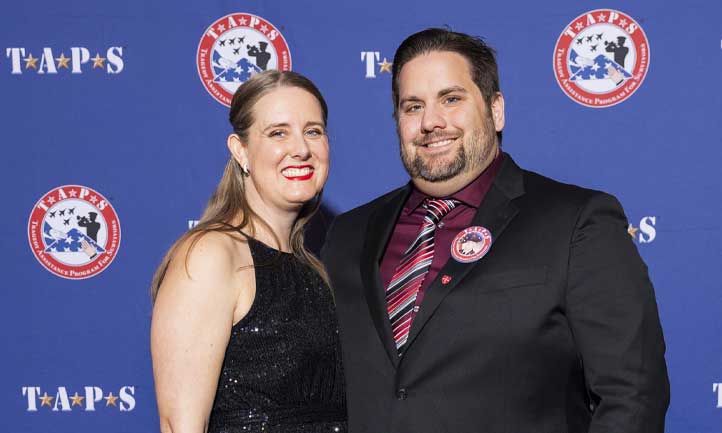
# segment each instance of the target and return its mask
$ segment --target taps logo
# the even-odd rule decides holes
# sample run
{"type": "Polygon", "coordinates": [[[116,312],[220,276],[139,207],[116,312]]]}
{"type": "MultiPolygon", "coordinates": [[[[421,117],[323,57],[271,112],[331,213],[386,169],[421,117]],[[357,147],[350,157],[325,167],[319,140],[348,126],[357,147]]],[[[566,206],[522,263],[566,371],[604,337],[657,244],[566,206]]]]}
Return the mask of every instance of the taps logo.
{"type": "Polygon", "coordinates": [[[578,103],[589,107],[598,108],[613,106],[625,100],[639,88],[647,73],[650,59],[650,50],[646,36],[639,24],[629,16],[616,10],[599,9],[585,13],[574,19],[559,37],[554,51],[553,64],[556,79],[565,94],[578,103]]]}
{"type": "Polygon", "coordinates": [[[380,61],[380,52],[376,51],[363,51],[361,54],[361,60],[365,65],[365,78],[376,78],[377,68],[378,66],[378,74],[387,73],[391,74],[392,62],[388,62],[386,57],[383,57],[383,61],[380,61]]]}
{"type": "Polygon", "coordinates": [[[39,75],[55,75],[62,72],[69,72],[73,74],[81,74],[88,70],[104,72],[111,75],[118,74],[124,70],[123,47],[117,46],[112,46],[103,51],[95,51],[95,56],[91,58],[91,51],[84,47],[72,47],[68,50],[54,50],[48,46],[35,51],[36,58],[31,50],[25,47],[6,47],[6,56],[10,61],[11,74],[18,75],[32,71],[39,75]],[[70,56],[66,57],[67,52],[70,56]],[[92,60],[92,69],[90,64],[92,60]]]}
{"type": "Polygon", "coordinates": [[[281,33],[269,22],[260,17],[245,13],[234,13],[219,19],[206,29],[197,49],[196,61],[199,75],[207,91],[220,103],[229,106],[234,92],[244,82],[253,75],[269,69],[277,69],[283,71],[291,70],[291,55],[287,44],[281,33]]]}
{"type": "Polygon", "coordinates": [[[135,386],[124,386],[119,389],[116,396],[112,391],[106,394],[99,386],[85,386],[80,394],[76,389],[72,396],[65,386],[56,387],[49,395],[47,390],[43,390],[38,386],[22,386],[22,394],[26,399],[28,412],[37,412],[45,407],[50,411],[56,412],[60,411],[64,412],[75,411],[94,412],[100,409],[107,410],[107,408],[116,409],[122,412],[130,412],[136,407],[135,386]]]}
{"type": "Polygon", "coordinates": [[[115,211],[107,199],[97,192],[88,187],[76,185],[65,185],[52,190],[43,196],[35,205],[29,218],[28,231],[30,246],[37,259],[47,270],[60,277],[70,279],[83,279],[92,277],[106,269],[116,256],[119,247],[121,235],[119,221],[115,211]]]}
{"type": "Polygon", "coordinates": [[[633,240],[641,244],[651,243],[656,239],[657,233],[656,229],[657,217],[655,216],[646,216],[641,218],[637,227],[630,223],[627,230],[628,234],[632,237],[633,240]]]}

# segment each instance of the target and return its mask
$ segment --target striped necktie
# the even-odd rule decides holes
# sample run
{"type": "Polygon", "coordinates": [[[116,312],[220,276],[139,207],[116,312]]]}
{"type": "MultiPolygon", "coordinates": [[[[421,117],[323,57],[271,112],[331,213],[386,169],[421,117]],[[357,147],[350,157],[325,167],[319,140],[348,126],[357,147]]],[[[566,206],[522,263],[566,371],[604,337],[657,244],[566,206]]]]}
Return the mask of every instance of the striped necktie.
{"type": "Polygon", "coordinates": [[[387,309],[396,346],[400,354],[407,340],[412,320],[414,306],[418,291],[422,284],[430,268],[434,254],[434,236],[437,225],[443,217],[451,211],[460,201],[454,200],[427,199],[423,206],[427,210],[419,232],[403,256],[392,277],[386,290],[387,309]]]}

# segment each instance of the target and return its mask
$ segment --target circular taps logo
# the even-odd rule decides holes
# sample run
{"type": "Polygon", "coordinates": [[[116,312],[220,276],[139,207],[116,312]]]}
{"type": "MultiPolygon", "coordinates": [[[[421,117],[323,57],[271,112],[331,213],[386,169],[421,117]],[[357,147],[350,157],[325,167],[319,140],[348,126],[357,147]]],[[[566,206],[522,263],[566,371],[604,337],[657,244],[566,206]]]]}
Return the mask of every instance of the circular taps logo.
{"type": "Polygon", "coordinates": [[[558,83],[566,95],[578,103],[589,107],[598,108],[613,106],[627,99],[638,89],[645,77],[649,68],[650,54],[649,43],[640,25],[628,15],[618,11],[606,9],[598,9],[583,14],[573,20],[561,34],[557,42],[554,53],[554,72],[558,83]]]}
{"type": "Polygon", "coordinates": [[[115,211],[106,198],[89,187],[77,185],[66,185],[54,189],[43,195],[33,208],[28,222],[28,237],[31,248],[36,258],[47,270],[60,277],[70,279],[83,279],[93,277],[106,269],[117,255],[121,237],[119,220],[115,211]]]}
{"type": "Polygon", "coordinates": [[[234,93],[239,86],[253,75],[271,69],[286,71],[291,70],[291,55],[287,44],[282,34],[271,23],[260,17],[245,13],[234,13],[221,18],[208,27],[199,43],[196,60],[199,75],[206,90],[220,103],[229,106],[234,93]]]}

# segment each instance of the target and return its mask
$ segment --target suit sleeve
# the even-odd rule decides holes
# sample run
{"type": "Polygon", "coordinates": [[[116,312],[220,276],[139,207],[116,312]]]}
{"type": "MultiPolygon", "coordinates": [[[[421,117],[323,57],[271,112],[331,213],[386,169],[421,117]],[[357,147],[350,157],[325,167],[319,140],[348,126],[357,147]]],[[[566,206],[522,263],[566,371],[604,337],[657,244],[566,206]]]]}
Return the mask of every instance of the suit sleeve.
{"type": "Polygon", "coordinates": [[[664,356],[665,346],[653,289],[647,270],[626,230],[627,222],[620,204],[615,198],[606,194],[598,193],[589,200],[580,212],[571,241],[567,294],[567,314],[582,361],[594,412],[589,433],[660,433],[664,431],[664,420],[669,401],[669,384],[664,356]]]}

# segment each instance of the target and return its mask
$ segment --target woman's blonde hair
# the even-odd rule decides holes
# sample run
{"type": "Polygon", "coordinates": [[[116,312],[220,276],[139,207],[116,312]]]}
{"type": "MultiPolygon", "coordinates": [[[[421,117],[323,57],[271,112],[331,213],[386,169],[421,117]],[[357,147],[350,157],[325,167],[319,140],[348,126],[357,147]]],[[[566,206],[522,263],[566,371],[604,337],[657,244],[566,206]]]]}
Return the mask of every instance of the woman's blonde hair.
{"type": "MultiPolygon", "coordinates": [[[[211,196],[198,224],[185,233],[171,246],[154,274],[151,285],[151,295],[154,302],[170,262],[178,250],[187,240],[192,239],[185,258],[187,270],[187,259],[197,241],[205,234],[213,231],[228,233],[238,232],[245,228],[250,228],[251,235],[255,234],[255,224],[261,224],[274,238],[276,244],[280,245],[277,236],[269,225],[251,209],[246,199],[242,168],[231,155],[227,163],[222,177],[216,189],[211,196]],[[231,224],[239,215],[241,219],[237,225],[231,224]]],[[[253,76],[238,88],[232,99],[229,117],[233,130],[244,143],[248,138],[248,131],[254,121],[253,108],[260,98],[275,89],[282,87],[295,87],[305,90],[315,97],[321,107],[324,127],[327,123],[328,111],[327,104],[317,87],[308,79],[296,72],[271,70],[253,76]]],[[[320,192],[317,197],[303,206],[292,228],[290,239],[291,251],[297,258],[317,271],[324,281],[328,282],[328,276],[320,260],[304,247],[304,228],[320,205],[321,197],[320,192]]]]}

